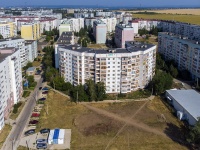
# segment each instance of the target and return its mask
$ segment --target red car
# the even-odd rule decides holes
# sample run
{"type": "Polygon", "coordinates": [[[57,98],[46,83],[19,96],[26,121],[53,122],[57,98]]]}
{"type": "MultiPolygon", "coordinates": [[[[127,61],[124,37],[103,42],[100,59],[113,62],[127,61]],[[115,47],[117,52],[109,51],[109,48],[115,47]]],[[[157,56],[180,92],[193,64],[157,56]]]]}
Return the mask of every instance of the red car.
{"type": "Polygon", "coordinates": [[[30,117],[39,117],[41,115],[38,113],[32,113],[32,116],[30,117]]]}

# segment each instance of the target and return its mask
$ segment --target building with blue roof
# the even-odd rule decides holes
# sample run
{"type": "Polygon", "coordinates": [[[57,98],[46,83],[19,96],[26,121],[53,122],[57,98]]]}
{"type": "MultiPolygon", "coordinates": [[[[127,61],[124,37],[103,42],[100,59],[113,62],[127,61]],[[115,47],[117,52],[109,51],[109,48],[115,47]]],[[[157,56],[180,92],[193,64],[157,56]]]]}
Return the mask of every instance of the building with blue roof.
{"type": "Polygon", "coordinates": [[[181,120],[187,120],[190,125],[195,125],[198,120],[198,119],[200,116],[200,94],[194,90],[167,90],[165,94],[168,100],[173,106],[177,112],[177,117],[181,120]]]}

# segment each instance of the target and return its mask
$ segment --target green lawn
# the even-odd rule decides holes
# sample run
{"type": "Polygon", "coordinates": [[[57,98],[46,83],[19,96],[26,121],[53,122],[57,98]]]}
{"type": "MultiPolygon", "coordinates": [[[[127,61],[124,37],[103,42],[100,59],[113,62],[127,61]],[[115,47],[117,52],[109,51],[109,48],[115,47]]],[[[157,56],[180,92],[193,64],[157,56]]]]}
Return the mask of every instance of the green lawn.
{"type": "Polygon", "coordinates": [[[9,118],[15,120],[18,116],[23,108],[25,104],[25,102],[22,102],[21,106],[18,108],[18,110],[16,114],[12,112],[9,118]]]}
{"type": "Polygon", "coordinates": [[[0,150],[1,148],[2,147],[4,142],[6,139],[8,135],[11,130],[11,126],[9,125],[5,125],[4,127],[0,132],[0,150]]]}
{"type": "Polygon", "coordinates": [[[29,96],[31,92],[29,91],[24,91],[22,97],[23,97],[25,98],[29,96]]]}
{"type": "Polygon", "coordinates": [[[165,14],[133,14],[133,17],[136,18],[151,19],[158,19],[167,20],[171,20],[183,22],[194,24],[200,25],[200,15],[181,15],[165,14]]]}

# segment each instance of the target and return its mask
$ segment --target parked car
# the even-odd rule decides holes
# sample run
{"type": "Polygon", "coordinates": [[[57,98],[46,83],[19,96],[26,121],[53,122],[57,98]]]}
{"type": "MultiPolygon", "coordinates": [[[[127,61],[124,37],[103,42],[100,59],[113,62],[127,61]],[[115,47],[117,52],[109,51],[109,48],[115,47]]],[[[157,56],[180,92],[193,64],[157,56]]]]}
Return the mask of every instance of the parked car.
{"type": "Polygon", "coordinates": [[[32,113],[32,116],[30,117],[39,117],[41,115],[38,113],[32,113]]]}
{"type": "Polygon", "coordinates": [[[43,101],[47,99],[45,98],[40,98],[39,100],[43,101]]]}
{"type": "Polygon", "coordinates": [[[46,87],[45,87],[41,90],[46,91],[50,90],[46,87]]]}
{"type": "Polygon", "coordinates": [[[27,131],[23,134],[26,136],[30,135],[35,133],[35,129],[31,129],[27,131]]]}
{"type": "Polygon", "coordinates": [[[48,91],[44,91],[44,92],[41,93],[43,94],[48,94],[48,91]]]}
{"type": "Polygon", "coordinates": [[[30,122],[29,120],[29,124],[36,124],[40,121],[35,120],[31,120],[30,122]]]}
{"type": "Polygon", "coordinates": [[[43,89],[41,88],[43,87],[39,87],[39,90],[43,89]]]}
{"type": "Polygon", "coordinates": [[[50,129],[46,128],[42,129],[40,131],[41,134],[49,133],[50,131],[50,129]]]}
{"type": "Polygon", "coordinates": [[[47,143],[47,139],[37,139],[36,142],[36,144],[41,143],[47,143]]]}
{"type": "Polygon", "coordinates": [[[47,144],[45,143],[38,143],[36,147],[38,149],[46,149],[47,148],[47,144]]]}

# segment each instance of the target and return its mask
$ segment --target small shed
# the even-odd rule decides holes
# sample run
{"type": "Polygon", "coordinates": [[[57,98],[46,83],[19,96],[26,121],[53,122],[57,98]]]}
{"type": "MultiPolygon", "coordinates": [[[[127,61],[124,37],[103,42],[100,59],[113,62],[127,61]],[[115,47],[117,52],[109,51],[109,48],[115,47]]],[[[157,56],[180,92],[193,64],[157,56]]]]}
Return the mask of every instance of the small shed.
{"type": "Polygon", "coordinates": [[[48,144],[53,144],[53,142],[54,130],[50,130],[48,138],[48,144]]]}
{"type": "Polygon", "coordinates": [[[166,97],[171,104],[175,109],[177,112],[177,117],[181,120],[187,120],[190,125],[195,125],[198,120],[198,119],[200,116],[200,94],[194,90],[167,90],[165,94],[166,97]]]}
{"type": "Polygon", "coordinates": [[[58,139],[58,144],[64,144],[65,130],[66,129],[60,129],[58,139]]]}
{"type": "Polygon", "coordinates": [[[26,71],[26,73],[28,76],[31,75],[35,75],[36,69],[36,67],[29,67],[26,71]]]}

